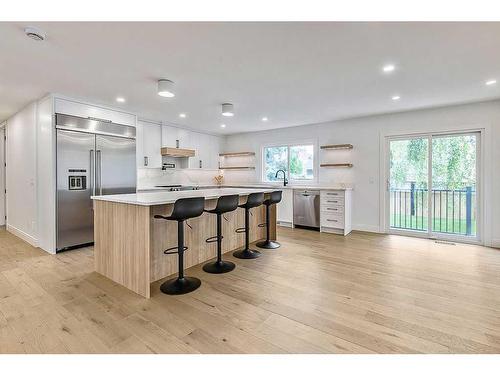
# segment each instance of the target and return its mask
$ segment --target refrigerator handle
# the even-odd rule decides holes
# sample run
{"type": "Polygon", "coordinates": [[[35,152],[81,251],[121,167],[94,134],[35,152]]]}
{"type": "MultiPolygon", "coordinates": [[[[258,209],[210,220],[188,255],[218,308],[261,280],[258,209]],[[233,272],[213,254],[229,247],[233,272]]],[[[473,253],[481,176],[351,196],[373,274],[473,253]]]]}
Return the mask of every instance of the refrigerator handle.
{"type": "Polygon", "coordinates": [[[91,195],[95,195],[95,167],[94,150],[91,149],[89,153],[90,153],[90,171],[89,175],[90,179],[90,185],[91,195]]]}
{"type": "Polygon", "coordinates": [[[101,158],[101,150],[96,150],[97,161],[96,179],[96,181],[98,177],[98,185],[96,185],[96,187],[99,191],[99,195],[102,195],[102,177],[101,158]]]}

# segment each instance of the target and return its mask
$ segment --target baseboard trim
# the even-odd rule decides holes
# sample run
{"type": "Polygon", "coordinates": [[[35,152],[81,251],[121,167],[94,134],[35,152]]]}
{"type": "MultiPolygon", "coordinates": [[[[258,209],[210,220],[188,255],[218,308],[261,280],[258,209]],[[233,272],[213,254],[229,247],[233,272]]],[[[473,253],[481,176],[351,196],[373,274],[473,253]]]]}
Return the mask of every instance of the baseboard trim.
{"type": "Polygon", "coordinates": [[[32,236],[17,228],[11,225],[7,224],[6,227],[7,231],[25,241],[31,245],[35,247],[38,247],[38,240],[32,236]]]}
{"type": "Polygon", "coordinates": [[[500,248],[500,238],[494,238],[496,239],[492,239],[491,244],[491,246],[496,248],[500,248]]]}
{"type": "Polygon", "coordinates": [[[365,232],[380,233],[384,233],[384,232],[380,230],[379,226],[367,225],[357,225],[353,224],[352,226],[352,230],[360,231],[365,232]]]}

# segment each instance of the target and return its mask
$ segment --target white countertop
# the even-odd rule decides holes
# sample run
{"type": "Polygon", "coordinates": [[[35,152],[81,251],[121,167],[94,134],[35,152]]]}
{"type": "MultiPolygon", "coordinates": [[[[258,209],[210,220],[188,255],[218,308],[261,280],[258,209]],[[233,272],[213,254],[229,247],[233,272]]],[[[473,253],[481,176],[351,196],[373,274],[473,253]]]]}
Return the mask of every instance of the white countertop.
{"type": "Polygon", "coordinates": [[[97,196],[92,196],[91,199],[96,200],[113,202],[145,206],[149,206],[167,204],[173,203],[177,200],[182,198],[201,197],[205,197],[205,199],[215,199],[221,196],[237,194],[240,195],[246,195],[257,192],[262,192],[266,193],[280,189],[276,188],[271,189],[267,188],[215,188],[213,189],[192,190],[169,192],[171,191],[145,192],[133,194],[124,194],[97,196]]]}
{"type": "MultiPolygon", "coordinates": [[[[346,184],[303,185],[289,185],[285,186],[276,184],[252,183],[238,183],[234,184],[227,184],[220,186],[223,188],[263,188],[277,190],[289,189],[302,190],[350,190],[354,189],[346,184]]],[[[153,187],[142,187],[138,189],[139,192],[144,191],[168,191],[169,188],[152,186],[153,187]]],[[[197,186],[201,188],[209,187],[218,188],[214,185],[192,184],[188,186],[197,186]]]]}

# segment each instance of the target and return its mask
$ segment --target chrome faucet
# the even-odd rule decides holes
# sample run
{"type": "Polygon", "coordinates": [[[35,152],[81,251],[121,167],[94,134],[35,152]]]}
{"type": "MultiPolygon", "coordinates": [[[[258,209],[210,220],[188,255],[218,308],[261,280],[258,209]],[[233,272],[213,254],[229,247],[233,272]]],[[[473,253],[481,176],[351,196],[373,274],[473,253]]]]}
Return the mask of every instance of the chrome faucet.
{"type": "Polygon", "coordinates": [[[278,174],[279,172],[283,172],[283,186],[287,186],[288,182],[286,178],[286,174],[285,170],[281,169],[277,171],[275,175],[275,178],[278,178],[278,174]]]}

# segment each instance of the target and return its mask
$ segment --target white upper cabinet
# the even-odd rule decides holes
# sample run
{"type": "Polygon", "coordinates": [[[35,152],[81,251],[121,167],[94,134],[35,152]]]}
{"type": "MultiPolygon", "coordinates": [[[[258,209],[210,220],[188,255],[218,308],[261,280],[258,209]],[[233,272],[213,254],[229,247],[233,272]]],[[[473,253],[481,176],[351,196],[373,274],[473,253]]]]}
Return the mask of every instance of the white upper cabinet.
{"type": "Polygon", "coordinates": [[[176,147],[176,141],[179,137],[178,136],[178,128],[166,125],[162,125],[161,128],[161,143],[162,147],[176,147]]]}
{"type": "Polygon", "coordinates": [[[94,118],[112,122],[118,124],[136,127],[136,115],[116,110],[86,104],[66,99],[56,98],[54,102],[55,108],[54,107],[55,113],[59,113],[86,118],[94,118]]]}
{"type": "Polygon", "coordinates": [[[201,163],[201,169],[217,169],[219,159],[218,155],[222,147],[222,138],[202,133],[195,132],[167,125],[162,125],[161,136],[161,147],[177,147],[177,139],[179,142],[179,148],[195,149],[195,156],[190,157],[187,164],[188,168],[196,169],[200,169],[200,161],[201,163]]]}
{"type": "MultiPolygon", "coordinates": [[[[142,126],[142,158],[139,159],[140,166],[147,168],[160,168],[162,164],[161,150],[162,144],[162,128],[160,124],[142,121],[138,121],[138,128],[142,126]]],[[[138,133],[138,139],[139,137],[139,131],[138,133]]],[[[140,142],[140,139],[137,141],[140,142]]]]}

